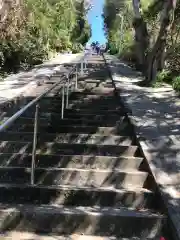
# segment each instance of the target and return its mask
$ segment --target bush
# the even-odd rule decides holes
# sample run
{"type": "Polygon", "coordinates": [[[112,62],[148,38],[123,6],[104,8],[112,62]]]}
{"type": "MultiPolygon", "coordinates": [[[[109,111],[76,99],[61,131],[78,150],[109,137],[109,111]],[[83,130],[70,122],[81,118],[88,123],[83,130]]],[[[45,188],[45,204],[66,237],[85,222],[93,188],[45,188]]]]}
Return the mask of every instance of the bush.
{"type": "Polygon", "coordinates": [[[176,76],[178,77],[174,77],[172,81],[172,86],[174,89],[175,90],[179,92],[180,92],[180,76],[176,76]]]}
{"type": "Polygon", "coordinates": [[[163,82],[171,84],[172,82],[172,75],[171,71],[167,70],[164,70],[162,71],[157,74],[157,78],[156,81],[159,82],[163,82]]]}
{"type": "Polygon", "coordinates": [[[169,83],[168,84],[172,83],[172,79],[171,72],[167,70],[162,70],[164,71],[159,72],[157,75],[156,79],[152,85],[152,87],[157,88],[162,86],[164,82],[165,83],[169,83]]]}
{"type": "Polygon", "coordinates": [[[78,43],[74,43],[72,46],[72,53],[77,53],[83,50],[83,46],[82,45],[78,43]]]}
{"type": "Polygon", "coordinates": [[[114,55],[118,53],[118,50],[116,46],[114,45],[116,44],[110,44],[109,46],[110,54],[114,55]]]}

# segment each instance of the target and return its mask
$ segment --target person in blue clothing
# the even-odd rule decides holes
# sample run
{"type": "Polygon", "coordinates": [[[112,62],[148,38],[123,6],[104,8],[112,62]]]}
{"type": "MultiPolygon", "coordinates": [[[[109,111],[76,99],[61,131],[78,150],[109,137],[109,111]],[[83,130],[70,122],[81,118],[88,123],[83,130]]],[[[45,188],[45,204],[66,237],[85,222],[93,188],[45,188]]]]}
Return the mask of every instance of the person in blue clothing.
{"type": "Polygon", "coordinates": [[[100,48],[98,40],[95,44],[96,48],[96,52],[98,56],[100,52],[100,48]]]}
{"type": "Polygon", "coordinates": [[[98,56],[100,53],[100,47],[98,46],[96,46],[96,51],[98,56]]]}

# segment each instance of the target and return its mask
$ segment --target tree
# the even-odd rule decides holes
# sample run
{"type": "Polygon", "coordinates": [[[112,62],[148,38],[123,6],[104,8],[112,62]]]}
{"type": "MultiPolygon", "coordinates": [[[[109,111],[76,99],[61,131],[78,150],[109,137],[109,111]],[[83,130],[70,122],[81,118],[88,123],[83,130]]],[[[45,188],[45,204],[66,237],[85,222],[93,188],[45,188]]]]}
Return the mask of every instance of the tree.
{"type": "Polygon", "coordinates": [[[90,3],[86,1],[82,0],[81,1],[77,1],[75,4],[76,10],[76,23],[72,36],[72,40],[77,43],[84,45],[87,43],[91,36],[91,30],[90,26],[87,21],[86,17],[87,13],[90,8],[90,3]]]}
{"type": "Polygon", "coordinates": [[[157,12],[160,12],[160,27],[158,35],[153,47],[151,48],[149,52],[147,50],[149,46],[148,38],[149,38],[147,30],[147,25],[142,16],[140,4],[140,0],[133,0],[134,18],[134,26],[136,35],[136,39],[137,45],[141,45],[141,51],[138,47],[140,58],[138,59],[140,64],[146,69],[147,69],[146,74],[146,85],[151,84],[156,78],[158,70],[162,70],[164,66],[165,56],[165,52],[168,35],[171,25],[171,18],[174,14],[176,6],[176,0],[158,0],[154,2],[150,7],[152,14],[157,14],[157,12]],[[154,12],[151,10],[154,9],[154,12]]]}
{"type": "Polygon", "coordinates": [[[51,52],[69,50],[75,51],[77,52],[81,50],[81,45],[84,45],[89,39],[91,34],[91,30],[86,18],[86,15],[90,5],[87,1],[81,0],[25,0],[18,0],[6,1],[4,0],[0,10],[1,12],[8,13],[3,15],[1,26],[0,55],[1,71],[18,71],[20,67],[25,69],[32,65],[41,63],[43,60],[48,58],[51,52]]]}
{"type": "MultiPolygon", "coordinates": [[[[179,33],[178,20],[180,20],[179,15],[179,1],[173,0],[153,0],[149,1],[145,0],[132,0],[131,5],[132,6],[128,6],[128,1],[122,1],[106,0],[104,12],[105,26],[105,30],[108,36],[109,44],[110,46],[114,45],[118,52],[119,45],[118,42],[118,38],[116,33],[119,29],[120,24],[120,20],[117,16],[120,14],[125,16],[125,19],[128,15],[131,20],[131,24],[126,18],[125,21],[123,39],[124,37],[123,44],[127,46],[126,41],[127,43],[126,34],[127,32],[132,34],[132,38],[128,40],[130,44],[126,48],[125,56],[129,51],[133,59],[135,55],[136,65],[137,69],[141,69],[145,76],[145,85],[151,85],[156,78],[158,72],[165,68],[165,62],[171,54],[173,49],[172,44],[174,45],[179,39],[179,33]],[[122,6],[117,9],[117,2],[122,6]],[[115,15],[115,9],[118,10],[115,15]],[[132,26],[134,30],[134,34],[132,30],[132,26]]],[[[123,51],[121,51],[121,57],[123,57],[123,51]]]]}

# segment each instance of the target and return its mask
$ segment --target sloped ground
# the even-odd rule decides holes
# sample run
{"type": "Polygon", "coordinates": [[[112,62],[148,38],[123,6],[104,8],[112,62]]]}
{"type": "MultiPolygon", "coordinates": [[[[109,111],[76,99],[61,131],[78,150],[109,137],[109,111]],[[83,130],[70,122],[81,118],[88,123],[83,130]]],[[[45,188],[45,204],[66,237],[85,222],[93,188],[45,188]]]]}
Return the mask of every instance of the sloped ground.
{"type": "Polygon", "coordinates": [[[74,63],[80,61],[81,58],[83,54],[58,54],[57,56],[41,65],[35,66],[32,70],[11,75],[6,78],[2,81],[0,81],[0,104],[10,100],[19,96],[27,95],[30,91],[34,92],[37,87],[36,83],[43,80],[44,79],[48,79],[48,77],[52,75],[56,70],[62,68],[62,65],[66,63],[74,63]]]}

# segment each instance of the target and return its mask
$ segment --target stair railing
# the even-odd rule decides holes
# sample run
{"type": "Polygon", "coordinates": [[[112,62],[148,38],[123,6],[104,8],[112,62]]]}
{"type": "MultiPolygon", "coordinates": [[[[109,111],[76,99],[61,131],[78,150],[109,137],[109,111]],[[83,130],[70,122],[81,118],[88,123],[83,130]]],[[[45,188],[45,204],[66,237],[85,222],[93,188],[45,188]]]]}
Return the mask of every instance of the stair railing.
{"type": "MultiPolygon", "coordinates": [[[[64,117],[64,110],[68,108],[69,104],[69,93],[72,87],[75,85],[75,89],[79,88],[78,87],[78,81],[79,69],[80,71],[80,75],[82,76],[86,67],[86,55],[85,55],[81,58],[80,63],[80,70],[79,67],[79,62],[75,64],[75,65],[66,75],[62,76],[60,80],[55,83],[49,88],[47,89],[41,94],[22,108],[0,125],[0,132],[4,132],[5,131],[28,110],[35,106],[34,125],[33,138],[32,155],[31,168],[31,172],[30,181],[31,185],[34,185],[35,181],[36,156],[36,152],[38,139],[38,122],[39,118],[40,102],[42,99],[54,89],[58,86],[61,86],[59,90],[61,91],[62,98],[61,107],[61,119],[65,118],[64,117]],[[65,100],[65,96],[66,98],[66,103],[65,100]]],[[[51,75],[49,78],[56,76],[57,72],[54,73],[56,74],[51,75]]]]}

